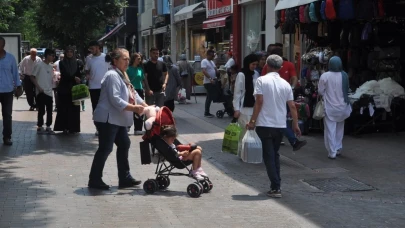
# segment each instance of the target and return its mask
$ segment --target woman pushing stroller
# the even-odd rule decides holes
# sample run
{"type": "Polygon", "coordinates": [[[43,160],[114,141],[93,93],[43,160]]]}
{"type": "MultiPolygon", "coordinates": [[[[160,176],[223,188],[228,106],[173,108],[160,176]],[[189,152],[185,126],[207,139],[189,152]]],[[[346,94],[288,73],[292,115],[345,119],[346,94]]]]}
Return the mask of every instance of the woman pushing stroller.
{"type": "Polygon", "coordinates": [[[206,177],[208,176],[204,171],[201,166],[202,154],[202,149],[200,146],[192,145],[175,145],[174,143],[177,137],[177,129],[172,125],[161,126],[161,133],[160,135],[165,142],[172,147],[174,151],[178,154],[180,160],[185,161],[193,161],[191,175],[198,180],[204,180],[204,176],[206,177]]]}

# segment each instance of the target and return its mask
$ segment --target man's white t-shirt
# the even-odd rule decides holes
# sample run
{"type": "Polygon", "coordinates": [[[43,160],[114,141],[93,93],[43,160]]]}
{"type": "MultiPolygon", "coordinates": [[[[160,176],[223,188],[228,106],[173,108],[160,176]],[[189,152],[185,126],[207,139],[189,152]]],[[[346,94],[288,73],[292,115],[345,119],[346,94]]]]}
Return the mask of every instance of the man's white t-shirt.
{"type": "Polygon", "coordinates": [[[55,68],[56,66],[56,71],[59,72],[60,72],[60,67],[59,66],[60,60],[57,60],[54,64],[55,68]]]}
{"type": "Polygon", "coordinates": [[[94,56],[94,55],[88,58],[86,58],[87,60],[86,64],[85,69],[86,70],[90,71],[89,88],[90,89],[101,89],[101,82],[105,74],[108,70],[109,69],[109,65],[105,60],[105,56],[107,56],[103,53],[102,53],[98,56],[94,56]]]}
{"type": "MultiPolygon", "coordinates": [[[[54,76],[53,67],[51,64],[47,64],[43,62],[38,62],[34,67],[32,74],[36,79],[39,86],[43,89],[45,94],[51,97],[53,97],[53,80],[54,76]]],[[[39,94],[39,90],[37,88],[36,92],[37,96],[39,94]]]]}
{"type": "Polygon", "coordinates": [[[286,106],[288,101],[293,101],[293,93],[290,84],[282,78],[280,76],[278,73],[273,72],[258,78],[255,86],[254,95],[263,95],[263,105],[261,110],[256,121],[256,126],[264,127],[281,128],[286,128],[286,120],[287,110],[286,106]]]}
{"type": "MultiPolygon", "coordinates": [[[[211,60],[203,59],[201,63],[201,67],[202,69],[206,69],[207,72],[212,79],[215,79],[216,77],[216,70],[215,72],[216,67],[213,61],[211,60]]],[[[204,84],[211,83],[209,79],[205,76],[204,75],[204,80],[203,82],[204,84]]]]}

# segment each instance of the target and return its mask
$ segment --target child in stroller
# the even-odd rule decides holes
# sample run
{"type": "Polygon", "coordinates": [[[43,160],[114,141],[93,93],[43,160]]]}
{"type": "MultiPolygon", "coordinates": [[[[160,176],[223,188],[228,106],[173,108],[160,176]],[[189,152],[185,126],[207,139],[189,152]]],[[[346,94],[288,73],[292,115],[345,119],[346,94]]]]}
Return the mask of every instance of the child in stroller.
{"type": "Polygon", "coordinates": [[[204,180],[204,177],[207,177],[207,175],[204,171],[201,166],[202,152],[202,147],[195,145],[176,145],[174,144],[176,140],[177,136],[177,132],[176,128],[172,125],[162,126],[161,132],[161,136],[166,143],[178,154],[180,160],[185,161],[192,161],[192,168],[191,175],[198,180],[204,180]]]}
{"type": "Polygon", "coordinates": [[[150,164],[151,162],[150,149],[149,144],[158,151],[158,161],[155,173],[157,178],[145,180],[143,188],[146,193],[152,194],[160,189],[162,190],[167,188],[170,184],[170,180],[169,176],[185,176],[193,178],[196,182],[188,185],[187,190],[188,195],[192,197],[199,197],[203,192],[206,193],[210,191],[213,187],[213,185],[206,174],[201,167],[201,154],[202,150],[201,147],[188,145],[181,145],[177,138],[177,131],[175,127],[175,122],[171,111],[166,107],[162,107],[158,112],[151,129],[147,131],[143,137],[144,141],[140,143],[141,153],[141,164],[150,164]],[[186,173],[173,171],[176,169],[187,169],[186,173]],[[192,163],[192,169],[188,168],[192,163]]]}
{"type": "Polygon", "coordinates": [[[233,99],[231,88],[231,81],[228,74],[227,70],[225,66],[221,65],[219,69],[220,76],[221,90],[222,102],[223,100],[224,109],[222,110],[218,110],[216,114],[217,118],[223,118],[223,117],[226,112],[229,116],[233,116],[234,113],[232,101],[233,99]]]}

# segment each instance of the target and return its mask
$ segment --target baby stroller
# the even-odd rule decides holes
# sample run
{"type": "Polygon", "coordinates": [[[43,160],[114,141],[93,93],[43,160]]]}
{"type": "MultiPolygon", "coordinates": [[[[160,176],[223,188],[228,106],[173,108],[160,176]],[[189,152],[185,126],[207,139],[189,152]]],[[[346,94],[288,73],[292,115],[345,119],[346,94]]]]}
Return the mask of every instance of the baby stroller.
{"type": "Polygon", "coordinates": [[[234,113],[233,106],[233,96],[231,91],[230,88],[227,88],[224,92],[224,88],[223,90],[222,87],[220,80],[219,79],[216,83],[217,93],[217,99],[212,102],[217,103],[223,103],[224,107],[224,109],[218,110],[216,113],[216,117],[219,118],[223,118],[225,114],[225,113],[229,115],[227,116],[233,117],[234,113]]]}
{"type": "MultiPolygon", "coordinates": [[[[204,177],[204,180],[198,180],[191,175],[191,169],[187,167],[192,164],[192,161],[183,161],[179,159],[176,151],[166,143],[160,135],[161,126],[168,125],[176,125],[171,111],[166,107],[162,107],[157,114],[156,119],[151,130],[148,130],[143,137],[144,141],[140,143],[141,153],[141,160],[142,164],[151,164],[151,157],[149,148],[149,144],[158,151],[158,161],[155,173],[157,178],[145,180],[143,187],[144,191],[148,194],[152,194],[159,190],[163,190],[169,187],[170,183],[170,179],[169,176],[186,176],[194,179],[196,181],[188,185],[187,192],[190,197],[197,198],[203,193],[207,193],[214,187],[208,177],[204,177]],[[188,173],[174,172],[174,169],[186,169],[188,173]]],[[[175,145],[179,145],[181,143],[176,140],[175,145]]]]}

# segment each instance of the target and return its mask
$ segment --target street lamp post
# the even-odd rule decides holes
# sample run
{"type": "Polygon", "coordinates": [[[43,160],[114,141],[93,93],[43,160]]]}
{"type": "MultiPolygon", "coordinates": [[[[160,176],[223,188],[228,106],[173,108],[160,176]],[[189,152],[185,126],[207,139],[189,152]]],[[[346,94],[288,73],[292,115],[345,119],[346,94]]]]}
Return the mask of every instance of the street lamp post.
{"type": "Polygon", "coordinates": [[[170,28],[171,32],[170,39],[171,39],[170,52],[171,58],[175,64],[177,61],[177,54],[176,33],[174,21],[174,0],[169,0],[170,2],[170,28]]]}

